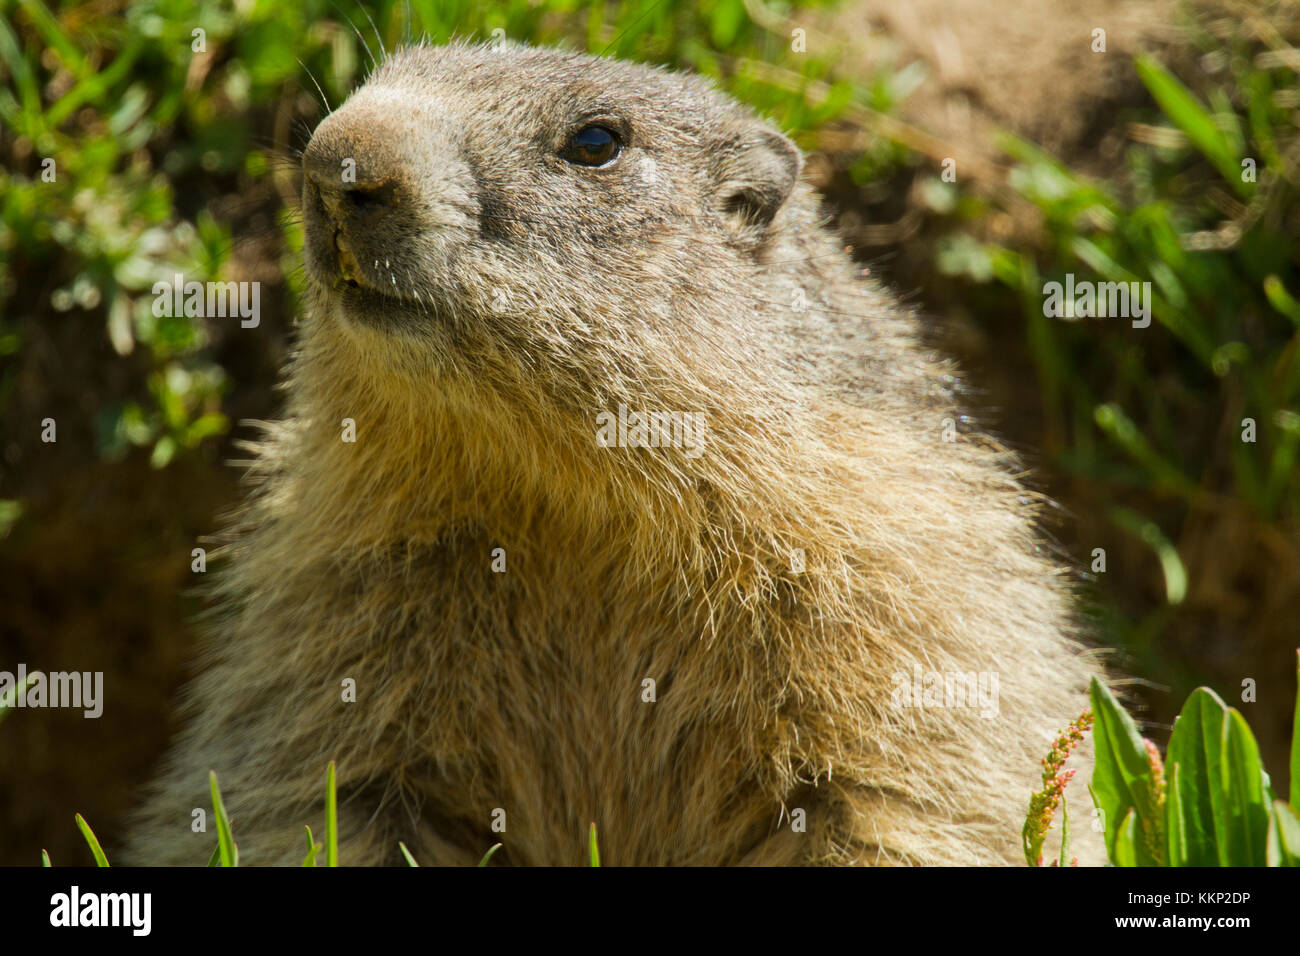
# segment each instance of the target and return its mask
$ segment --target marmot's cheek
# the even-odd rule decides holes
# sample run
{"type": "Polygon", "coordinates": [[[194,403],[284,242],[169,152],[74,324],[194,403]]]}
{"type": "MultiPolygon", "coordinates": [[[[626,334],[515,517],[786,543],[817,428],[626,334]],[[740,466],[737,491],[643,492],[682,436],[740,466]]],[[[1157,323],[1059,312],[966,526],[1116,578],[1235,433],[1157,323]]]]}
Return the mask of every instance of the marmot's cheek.
{"type": "Polygon", "coordinates": [[[304,264],[309,278],[321,284],[329,283],[336,268],[332,246],[329,240],[331,231],[327,221],[326,212],[318,190],[309,180],[304,180],[302,203],[304,246],[304,264]]]}

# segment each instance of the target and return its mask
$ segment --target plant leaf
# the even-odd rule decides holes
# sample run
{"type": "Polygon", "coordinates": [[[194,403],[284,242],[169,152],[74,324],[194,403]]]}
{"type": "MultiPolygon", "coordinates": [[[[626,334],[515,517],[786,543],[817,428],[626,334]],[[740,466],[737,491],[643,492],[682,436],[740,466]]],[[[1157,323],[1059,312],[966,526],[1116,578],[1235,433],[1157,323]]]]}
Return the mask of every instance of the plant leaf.
{"type": "Polygon", "coordinates": [[[1161,64],[1149,56],[1141,55],[1135,57],[1135,66],[1140,77],[1163,112],[1167,115],[1239,194],[1249,194],[1251,187],[1242,181],[1239,160],[1229,138],[1217,124],[1212,114],[1188,88],[1161,64]]]}
{"type": "Polygon", "coordinates": [[[1229,707],[1227,711],[1224,773],[1224,804],[1229,825],[1229,858],[1232,866],[1265,866],[1270,797],[1256,741],[1246,721],[1238,711],[1229,707]]]}
{"type": "Polygon", "coordinates": [[[331,761],[328,766],[326,788],[326,867],[338,867],[337,800],[336,785],[336,769],[335,762],[331,761]]]}
{"type": "Polygon", "coordinates": [[[404,843],[399,840],[399,849],[410,867],[419,867],[419,864],[415,860],[404,843]]]}
{"type": "Polygon", "coordinates": [[[1136,808],[1130,808],[1125,814],[1116,830],[1112,859],[1115,866],[1120,867],[1139,867],[1138,857],[1141,844],[1138,834],[1138,820],[1136,808]]]}
{"type": "Polygon", "coordinates": [[[218,832],[218,849],[221,861],[220,865],[224,867],[233,867],[238,866],[238,848],[234,841],[231,825],[222,800],[215,771],[210,771],[209,778],[211,795],[218,832]]]}
{"type": "Polygon", "coordinates": [[[43,676],[42,672],[37,671],[27,674],[23,681],[16,684],[2,696],[0,696],[0,721],[7,717],[21,695],[25,694],[27,689],[37,677],[43,676]]]}
{"type": "Polygon", "coordinates": [[[307,853],[302,862],[302,867],[315,867],[316,857],[323,845],[315,841],[310,827],[305,825],[305,835],[307,847],[307,853]]]}
{"type": "Polygon", "coordinates": [[[1271,808],[1268,833],[1266,858],[1268,867],[1300,867],[1300,818],[1292,808],[1281,801],[1274,801],[1271,808]]]}
{"type": "MultiPolygon", "coordinates": [[[[1108,689],[1097,679],[1093,678],[1090,693],[1093,712],[1095,716],[1094,734],[1096,761],[1090,788],[1096,805],[1102,810],[1106,828],[1106,847],[1111,860],[1120,865],[1115,854],[1121,826],[1130,810],[1139,813],[1139,808],[1151,805],[1148,796],[1153,785],[1150,766],[1143,741],[1132,719],[1120,706],[1108,689]]],[[[1155,861],[1146,850],[1144,841],[1136,838],[1133,851],[1140,865],[1153,865],[1155,861]]],[[[1134,827],[1140,827],[1140,822],[1135,815],[1134,827]]]]}
{"type": "Polygon", "coordinates": [[[1292,808],[1300,806],[1300,650],[1297,650],[1297,666],[1296,670],[1297,684],[1297,694],[1293,722],[1293,732],[1290,759],[1290,804],[1292,808]]]}
{"type": "Polygon", "coordinates": [[[75,817],[77,825],[90,848],[97,866],[103,868],[110,866],[100,844],[88,823],[79,812],[75,817]]]}
{"type": "Polygon", "coordinates": [[[1220,754],[1217,743],[1221,738],[1225,710],[1217,697],[1199,688],[1188,698],[1175,722],[1166,758],[1170,773],[1177,777],[1177,789],[1169,794],[1166,811],[1177,812],[1180,850],[1176,859],[1171,852],[1170,864],[1180,866],[1216,866],[1221,864],[1218,848],[1215,805],[1211,795],[1212,779],[1217,779],[1220,754]],[[1171,809],[1175,800],[1179,804],[1176,811],[1171,809]]]}
{"type": "Polygon", "coordinates": [[[502,844],[500,843],[494,845],[486,852],[477,865],[479,867],[485,867],[493,855],[501,848],[502,844]]]}
{"type": "Polygon", "coordinates": [[[1244,719],[1207,688],[1197,688],[1187,700],[1175,724],[1168,751],[1168,764],[1178,776],[1177,791],[1169,796],[1179,804],[1179,855],[1172,865],[1195,866],[1241,866],[1264,865],[1268,814],[1268,787],[1256,743],[1244,719]]]}
{"type": "Polygon", "coordinates": [[[1177,764],[1169,766],[1166,775],[1168,786],[1165,805],[1166,821],[1165,831],[1166,839],[1166,865],[1179,867],[1188,866],[1188,848],[1183,811],[1183,798],[1180,779],[1181,769],[1177,764]]]}

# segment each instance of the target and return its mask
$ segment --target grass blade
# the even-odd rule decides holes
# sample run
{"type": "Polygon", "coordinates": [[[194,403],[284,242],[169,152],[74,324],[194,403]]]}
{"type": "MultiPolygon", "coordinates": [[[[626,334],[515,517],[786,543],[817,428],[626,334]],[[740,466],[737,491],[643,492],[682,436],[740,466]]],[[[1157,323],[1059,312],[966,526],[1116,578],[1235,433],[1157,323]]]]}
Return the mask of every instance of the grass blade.
{"type": "Polygon", "coordinates": [[[316,867],[316,858],[323,845],[316,842],[309,826],[305,826],[306,835],[307,853],[302,862],[302,867],[316,867]]]}
{"type": "Polygon", "coordinates": [[[13,83],[18,89],[22,109],[16,118],[24,124],[19,130],[34,139],[41,137],[48,127],[41,106],[41,96],[38,84],[15,33],[11,30],[7,17],[0,20],[0,60],[7,68],[13,83]]]}
{"type": "Polygon", "coordinates": [[[75,817],[77,825],[87,842],[98,867],[104,868],[109,866],[106,856],[98,840],[87,822],[79,812],[75,817]]]}
{"type": "Polygon", "coordinates": [[[1300,650],[1298,650],[1296,675],[1297,679],[1297,695],[1293,723],[1293,732],[1290,759],[1290,804],[1292,808],[1300,807],[1300,650]]]}
{"type": "Polygon", "coordinates": [[[0,722],[4,719],[12,709],[21,695],[23,695],[37,677],[43,677],[43,673],[38,671],[27,674],[23,681],[17,684],[0,697],[0,722]]]}
{"type": "Polygon", "coordinates": [[[337,801],[336,784],[336,764],[332,760],[327,767],[326,796],[326,867],[338,867],[337,801]]]}
{"type": "Polygon", "coordinates": [[[82,77],[93,71],[87,68],[85,57],[68,35],[58,20],[40,0],[22,0],[22,5],[47,45],[56,51],[66,67],[75,76],[82,77]]]}
{"type": "Polygon", "coordinates": [[[593,821],[590,826],[589,835],[589,865],[592,867],[600,867],[600,862],[596,831],[596,826],[593,821]]]}
{"type": "Polygon", "coordinates": [[[218,830],[219,850],[222,866],[227,867],[238,866],[238,848],[234,841],[230,821],[226,813],[219,789],[215,771],[210,771],[210,789],[218,830]]]}
{"type": "Polygon", "coordinates": [[[419,864],[415,860],[404,843],[399,841],[399,848],[403,856],[410,867],[419,867],[419,864]]]}
{"type": "Polygon", "coordinates": [[[1216,123],[1212,114],[1188,88],[1162,65],[1149,56],[1142,55],[1135,58],[1135,66],[1140,77],[1160,108],[1188,138],[1191,143],[1207,158],[1240,195],[1248,195],[1252,188],[1242,180],[1239,161],[1228,137],[1216,123]]]}
{"type": "Polygon", "coordinates": [[[486,852],[477,865],[479,867],[485,867],[494,854],[501,848],[502,844],[500,843],[494,845],[486,852]]]}

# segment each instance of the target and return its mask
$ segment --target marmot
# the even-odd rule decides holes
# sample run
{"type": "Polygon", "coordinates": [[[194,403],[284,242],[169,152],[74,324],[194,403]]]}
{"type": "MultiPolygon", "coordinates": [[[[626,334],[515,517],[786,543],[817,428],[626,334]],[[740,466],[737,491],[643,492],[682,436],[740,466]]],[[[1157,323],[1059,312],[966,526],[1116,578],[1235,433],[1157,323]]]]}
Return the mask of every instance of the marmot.
{"type": "Polygon", "coordinates": [[[502,864],[580,864],[593,821],[606,864],[852,863],[969,864],[1022,862],[1020,830],[1051,734],[1084,709],[1092,659],[1076,641],[1068,577],[1037,538],[1037,505],[1002,448],[967,428],[955,405],[953,369],[920,346],[917,319],[853,262],[824,222],[793,142],[700,78],[610,59],[508,43],[410,46],[388,55],[361,88],[319,124],[302,158],[308,300],[287,378],[287,421],[267,426],[250,469],[255,490],[227,536],[203,672],[187,699],[191,722],[142,812],[125,857],[134,863],[205,863],[215,837],[190,834],[191,809],[207,806],[207,770],[217,770],[244,863],[299,863],[304,822],[320,826],[325,764],[337,759],[343,864],[400,863],[399,839],[421,864],[473,863],[496,841],[502,864]]]}

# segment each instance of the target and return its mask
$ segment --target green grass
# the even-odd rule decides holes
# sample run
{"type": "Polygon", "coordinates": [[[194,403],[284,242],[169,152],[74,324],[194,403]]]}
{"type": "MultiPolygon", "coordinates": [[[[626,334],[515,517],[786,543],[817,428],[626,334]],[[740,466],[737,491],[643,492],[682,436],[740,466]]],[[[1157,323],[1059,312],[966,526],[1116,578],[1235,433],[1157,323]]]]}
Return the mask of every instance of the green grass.
{"type": "Polygon", "coordinates": [[[75,817],[76,823],[87,843],[98,867],[108,867],[109,863],[103,850],[96,836],[82,815],[78,813],[75,817]]]}
{"type": "Polygon", "coordinates": [[[16,685],[0,697],[0,723],[14,709],[14,705],[20,696],[24,694],[41,672],[35,671],[28,674],[24,680],[15,684],[16,685]]]}
{"type": "Polygon", "coordinates": [[[1256,656],[1236,666],[1275,673],[1291,639],[1280,619],[1260,609],[1295,607],[1289,582],[1300,570],[1300,150],[1300,114],[1292,100],[1300,81],[1294,61],[1276,53],[1300,45],[1300,27],[1280,16],[1268,24],[1278,35],[1226,29],[1215,0],[1205,0],[1206,12],[1183,18],[1189,50],[1170,64],[1144,54],[1131,67],[1152,101],[1113,117],[1111,135],[1126,132],[1110,178],[1095,180],[1031,143],[1006,135],[1001,142],[1010,169],[1001,194],[952,187],[936,261],[958,284],[955,294],[979,316],[1010,312],[1017,320],[990,327],[1022,337],[1033,374],[1012,400],[1032,405],[1034,453],[1057,483],[1053,491],[1078,517],[1081,552],[1103,543],[1113,553],[1109,576],[1097,575],[1093,598],[1101,643],[1125,650],[1124,668],[1169,686],[1175,701],[1203,682],[1238,683],[1238,668],[1205,669],[1212,658],[1238,660],[1230,649],[1246,645],[1256,656]],[[1136,330],[1124,319],[1059,319],[1043,315],[1044,286],[1071,273],[1080,281],[1150,283],[1152,326],[1136,330]],[[999,217],[1027,224],[1014,240],[988,240],[984,224],[999,217]],[[1211,73],[1194,66],[1198,56],[1223,63],[1211,73]],[[1133,553],[1117,576],[1113,552],[1133,553]]]}
{"type": "Polygon", "coordinates": [[[222,800],[215,771],[209,771],[209,781],[213,808],[218,834],[218,844],[216,853],[219,865],[223,867],[238,867],[239,852],[233,838],[233,831],[222,800]]]}
{"type": "MultiPolygon", "coordinates": [[[[315,867],[318,854],[323,847],[327,847],[326,867],[339,867],[336,777],[336,765],[332,760],[327,767],[324,799],[326,811],[326,838],[324,844],[315,841],[310,826],[305,826],[307,852],[302,862],[302,867],[315,867]]],[[[214,816],[217,825],[218,841],[208,862],[207,866],[235,867],[239,865],[239,849],[234,839],[232,823],[225,810],[215,771],[209,773],[209,784],[214,816]]],[[[110,865],[96,835],[81,814],[77,814],[75,820],[98,867],[106,867],[110,865]]],[[[595,822],[591,823],[588,836],[588,860],[591,867],[600,866],[595,822]]],[[[499,842],[488,849],[476,866],[484,868],[503,845],[499,842]]],[[[419,866],[403,841],[398,846],[403,858],[410,868],[419,866]]],[[[48,867],[52,865],[47,853],[42,850],[42,866],[48,867]]],[[[5,706],[0,706],[0,717],[4,715],[5,706]]]]}

